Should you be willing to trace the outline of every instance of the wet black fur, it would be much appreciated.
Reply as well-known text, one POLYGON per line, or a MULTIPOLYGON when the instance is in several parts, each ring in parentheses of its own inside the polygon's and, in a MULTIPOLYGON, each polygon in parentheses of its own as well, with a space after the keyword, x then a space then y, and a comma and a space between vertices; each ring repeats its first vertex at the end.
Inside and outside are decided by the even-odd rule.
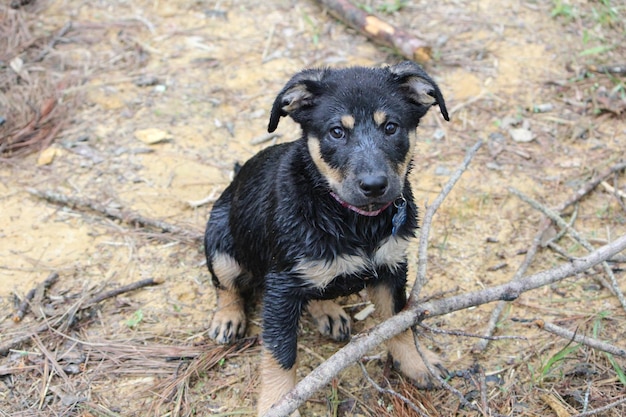
MULTIPOLYGON (((398 209, 392 204, 375 217, 363 216, 339 204, 330 194, 328 181, 318 170, 309 152, 307 140, 310 135, 319 138, 322 156, 329 165, 341 171, 358 169, 350 158, 359 151, 352 144, 368 136, 368 149, 382 150, 377 163, 398 164, 404 159, 409 148, 408 133, 415 128, 432 103, 424 104, 416 101, 407 89, 405 73, 395 74, 388 69, 350 68, 341 70, 308 70, 296 75, 279 94, 272 110, 269 131, 275 130, 281 116, 289 115, 302 126, 303 136, 297 141, 272 146, 260 152, 244 164, 214 206, 206 229, 205 246, 209 269, 212 273, 211 258, 216 251, 230 255, 247 271, 235 280, 240 289, 261 287, 263 292, 263 344, 284 368, 289 369, 295 364, 298 320, 308 300, 328 299, 357 292, 367 285, 385 285, 391 289, 395 313, 405 307, 406 261, 396 266, 383 266, 354 275, 337 277, 323 289, 311 285, 307 278, 292 270, 299 260, 332 260, 341 254, 356 254, 362 252, 372 255, 382 241, 392 234, 392 218, 398 209), (382 108, 399 126, 398 137, 390 140, 371 119, 372 112, 382 108), (328 132, 344 114, 354 115, 356 122, 354 131, 342 142, 328 136, 328 132), (285 101, 295 85, 304 87, 305 94, 300 103, 285 111, 290 103, 285 101)), ((397 237, 412 237, 417 227, 417 212, 408 178, 401 178, 400 191, 391 201, 402 194, 407 202, 407 220, 398 230, 397 237)), ((416 64, 405 64, 407 73, 419 76, 433 85, 432 95, 447 120, 444 100, 435 84, 416 64)), ((366 154, 358 165, 369 164, 366 154)), ((213 273, 214 285, 221 286, 213 273)))

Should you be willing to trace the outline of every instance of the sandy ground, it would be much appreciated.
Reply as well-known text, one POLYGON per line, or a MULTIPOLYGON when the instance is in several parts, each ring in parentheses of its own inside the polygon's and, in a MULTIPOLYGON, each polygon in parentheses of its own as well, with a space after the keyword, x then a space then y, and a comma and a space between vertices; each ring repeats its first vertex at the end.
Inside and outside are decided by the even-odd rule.
MULTIPOLYGON (((26 192, 29 188, 54 191, 163 220, 202 234, 211 204, 194 207, 188 203, 218 194, 228 184, 234 164, 245 160, 270 143, 255 145, 251 140, 264 134, 273 98, 292 74, 309 66, 383 65, 400 59, 330 17, 314 1, 106 1, 52 0, 19 11, 30 17, 33 33, 48 37, 69 21, 73 27, 38 66, 26 67, 34 76, 43 71, 66 90, 60 99, 73 102, 66 124, 49 149, 23 158, 1 159, 0 177, 0 345, 27 331, 43 310, 16 324, 11 320, 16 300, 54 271, 61 276, 50 292, 58 298, 115 287, 146 278, 164 279, 163 284, 133 292, 103 303, 86 326, 73 329, 70 337, 86 342, 190 345, 203 340, 215 304, 200 245, 176 237, 162 238, 94 213, 51 204, 26 192)), ((436 216, 431 236, 428 295, 443 291, 463 293, 510 280, 539 227, 541 215, 512 195, 507 187, 513 187, 555 208, 595 174, 623 160, 626 137, 624 115, 603 111, 598 96, 620 82, 598 74, 589 81, 577 76, 585 66, 614 63, 624 50, 618 43, 604 53, 580 54, 611 39, 607 36, 621 29, 594 20, 589 3, 576 1, 577 17, 553 16, 553 2, 476 1, 409 2, 400 12, 380 15, 433 44, 434 58, 426 67, 440 84, 453 120, 446 124, 434 110, 422 122, 412 178, 420 205, 432 201, 471 145, 481 138, 486 143, 436 216)), ((156 415, 237 415, 255 412, 257 358, 253 347, 249 352, 222 362, 218 368, 200 374, 185 392, 183 413, 169 402, 156 408, 159 395, 154 388, 167 374, 123 371, 103 362, 88 363, 82 376, 50 376, 47 387, 38 371, 0 372, 0 410, 9 415, 55 415, 144 415, 149 408, 156 415), (65 404, 59 390, 79 394, 86 400, 65 404)), ((544 334, 520 320, 542 318, 583 330, 615 344, 623 343, 626 321, 617 300, 589 274, 526 294, 508 308, 498 334, 521 335, 527 339, 496 342, 485 354, 472 354, 473 339, 437 335, 431 344, 445 356, 450 369, 464 369, 476 362, 490 372, 500 372, 507 384, 491 396, 503 414, 551 415, 549 404, 527 397, 537 386, 566 403, 562 379, 536 378, 543 365, 568 342, 544 334)), ((598 246, 626 233, 626 211, 606 188, 599 187, 578 206, 575 227, 598 246)), ((353 366, 326 392, 319 393, 302 409, 303 415, 327 415, 328 397, 335 392, 344 405, 338 415, 375 415, 376 395, 353 366)), ((305 374, 339 347, 318 336, 308 318, 304 318, 300 374, 305 374)), ((480 333, 492 309, 484 306, 438 318, 429 325, 480 333)), ((605 364, 601 372, 624 392, 611 367, 588 351, 571 353, 570 367, 589 362, 605 364)), ((454 399, 434 394, 426 399, 435 405, 430 415, 451 415, 454 399)), ((541 250, 529 272, 554 266, 564 260, 548 250, 541 250)), ((286 119, 279 127, 279 142, 298 138, 298 127, 286 119)), ((595 384, 591 403, 601 405, 616 397, 595 384)), ((16 368, 25 355, 15 353, 0 359, 0 369, 16 368)), ((52 335, 44 340, 58 355, 70 349, 52 335)), ((565 237, 560 244, 575 257, 584 253, 578 244, 565 237)), ((382 378, 384 364, 376 360, 367 365, 374 377, 382 378)), ((364 301, 355 296, 347 300, 350 312, 360 311, 364 301)), ((624 173, 606 180, 624 192, 624 173)), ((20 349, 39 353, 37 345, 25 344, 20 349)), ((368 320, 355 324, 357 331, 373 324, 368 320)), ((586 385, 577 381, 568 388, 573 392, 586 385)), ((615 270, 623 290, 624 272, 615 270)), ((365 2, 374 9, 385 2, 365 2)), ((568 406, 582 410, 574 400, 568 406)))

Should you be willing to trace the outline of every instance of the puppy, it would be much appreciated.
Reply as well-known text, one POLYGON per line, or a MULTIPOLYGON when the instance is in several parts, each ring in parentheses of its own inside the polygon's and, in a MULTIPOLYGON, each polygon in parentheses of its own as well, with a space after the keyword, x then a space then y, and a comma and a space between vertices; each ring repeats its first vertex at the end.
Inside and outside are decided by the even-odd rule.
MULTIPOLYGON (((282 116, 289 116, 302 127, 302 137, 294 142, 275 145, 260 152, 244 164, 213 207, 205 234, 205 247, 208 266, 217 294, 217 308, 209 330, 210 336, 220 343, 230 343, 244 335, 246 328, 245 307, 252 289, 262 289, 263 346, 258 414, 262 415, 295 385, 298 324, 303 309, 311 314, 321 333, 339 341, 349 339, 350 318, 332 299, 365 289, 383 320, 403 309, 406 303, 407 246, 417 227, 417 212, 408 178, 416 142, 415 128, 431 106, 437 105, 445 120, 449 120, 443 96, 435 82, 416 63, 404 62, 387 68, 308 69, 296 74, 279 93, 272 107, 268 130, 274 132, 282 116)), ((431 385, 430 377, 415 347, 410 329, 387 342, 395 367, 422 387, 431 385)), ((430 354, 433 365, 441 363, 434 354, 430 354)))

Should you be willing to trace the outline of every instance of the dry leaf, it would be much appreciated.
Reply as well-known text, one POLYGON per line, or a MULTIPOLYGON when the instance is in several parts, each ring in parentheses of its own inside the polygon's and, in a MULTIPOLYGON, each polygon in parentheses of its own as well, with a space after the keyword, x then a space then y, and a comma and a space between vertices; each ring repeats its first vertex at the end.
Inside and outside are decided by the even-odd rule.
POLYGON ((38 158, 37 161, 37 165, 40 166, 48 165, 52 163, 55 157, 60 155, 61 153, 59 149, 53 148, 47 148, 40 153, 38 158))
POLYGON ((154 128, 147 128, 149 129, 136 130, 134 134, 136 138, 146 144, 150 145, 160 143, 171 139, 171 135, 167 132, 160 129, 154 128))

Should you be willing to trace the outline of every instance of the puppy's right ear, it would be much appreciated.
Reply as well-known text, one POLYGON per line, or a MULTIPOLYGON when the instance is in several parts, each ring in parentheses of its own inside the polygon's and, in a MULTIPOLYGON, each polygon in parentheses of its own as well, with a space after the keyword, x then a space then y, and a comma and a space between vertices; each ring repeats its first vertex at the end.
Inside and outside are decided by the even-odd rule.
POLYGON ((299 111, 314 105, 315 100, 322 88, 320 83, 326 73, 327 69, 307 69, 297 74, 289 81, 278 95, 274 102, 272 109, 268 126, 268 130, 270 133, 275 131, 281 117, 289 115, 297 122, 301 121, 298 117, 299 111))

